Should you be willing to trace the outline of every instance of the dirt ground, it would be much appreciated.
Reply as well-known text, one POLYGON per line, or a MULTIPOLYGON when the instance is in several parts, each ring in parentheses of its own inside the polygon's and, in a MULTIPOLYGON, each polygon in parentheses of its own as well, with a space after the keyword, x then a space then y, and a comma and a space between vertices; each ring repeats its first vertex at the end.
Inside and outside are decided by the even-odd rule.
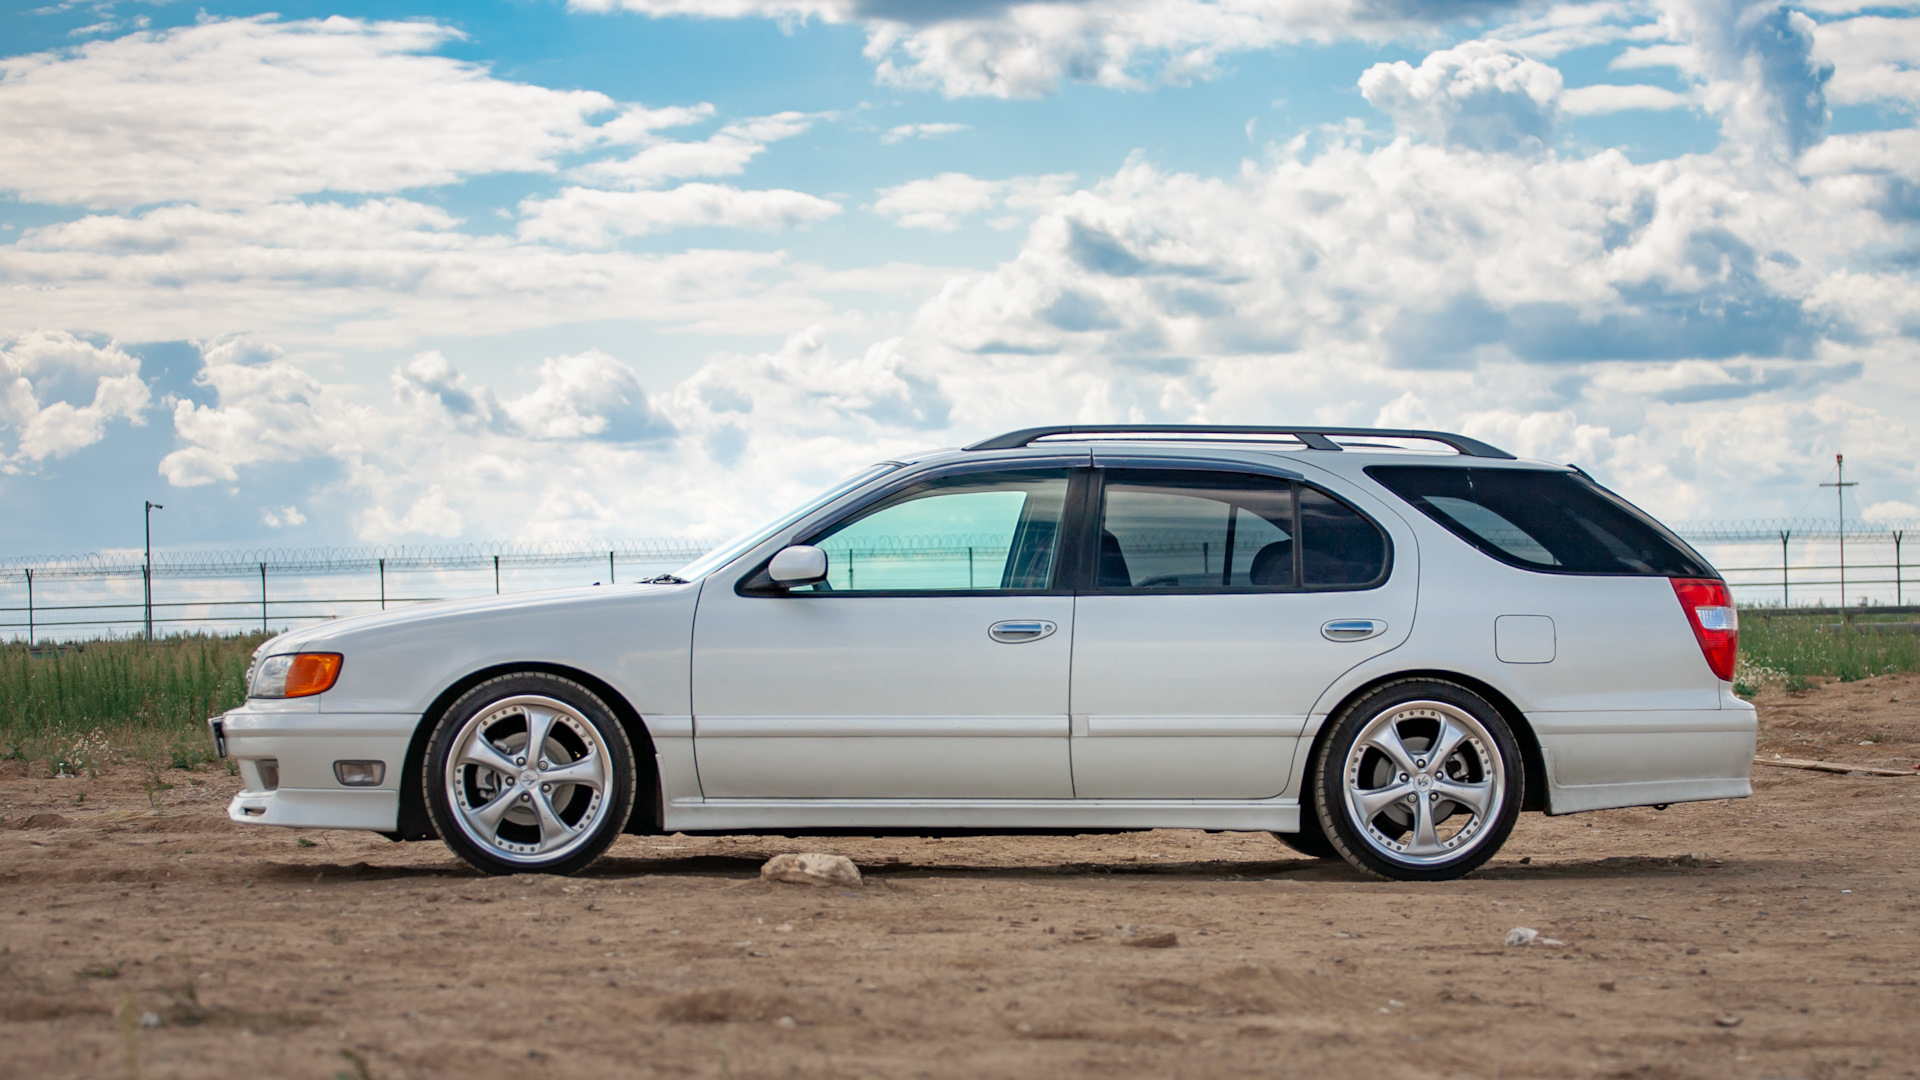
MULTIPOLYGON (((439 847, 344 832, 305 834, 230 825, 222 810, 237 782, 221 770, 164 772, 165 791, 134 766, 69 780, 5 761, 0 785, 0 1075, 24 1077, 1036 1077, 1871 1077, 1920 1075, 1920 935, 1913 886, 1920 881, 1920 779, 1755 768, 1753 799, 1552 818, 1527 814, 1501 856, 1468 880, 1441 885, 1389 885, 1295 855, 1265 834, 1154 833, 1079 837, 925 839, 625 838, 583 877, 480 879, 439 847), (851 855, 867 876, 858 890, 761 883, 756 867, 772 853, 812 849, 851 855), (1508 948, 1502 937, 1524 925, 1553 942, 1508 948)), ((1763 754, 1911 769, 1920 755, 1920 676, 1891 676, 1762 697, 1763 754)))

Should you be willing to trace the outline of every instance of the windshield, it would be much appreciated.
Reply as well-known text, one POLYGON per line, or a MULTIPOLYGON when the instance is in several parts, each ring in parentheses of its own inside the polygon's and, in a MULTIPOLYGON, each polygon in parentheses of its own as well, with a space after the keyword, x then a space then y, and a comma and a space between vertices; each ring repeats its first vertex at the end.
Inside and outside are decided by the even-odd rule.
POLYGON ((829 503, 878 477, 901 467, 899 463, 887 462, 871 466, 843 480, 815 498, 792 510, 740 534, 675 572, 674 576, 686 581, 694 581, 731 561, 777 532, 794 524, 829 503))

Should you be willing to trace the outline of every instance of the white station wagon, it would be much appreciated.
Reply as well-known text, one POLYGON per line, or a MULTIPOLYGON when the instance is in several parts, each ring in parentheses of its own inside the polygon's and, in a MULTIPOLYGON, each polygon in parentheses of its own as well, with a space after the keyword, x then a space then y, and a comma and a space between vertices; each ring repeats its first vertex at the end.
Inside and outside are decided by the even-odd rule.
POLYGON ((623 833, 1075 832, 1162 828, 1270 831, 1297 850, 1396 880, 1444 880, 1470 872, 1497 852, 1523 809, 1551 813, 1748 796, 1756 712, 1732 692, 1737 616, 1717 571, 1671 532, 1573 467, 1520 459, 1462 435, 1411 430, 1140 425, 1036 428, 871 467, 782 518, 654 581, 433 604, 290 631, 262 645, 251 668, 247 704, 210 721, 219 753, 236 759, 245 784, 228 811, 239 823, 380 831, 396 839, 438 838, 485 873, 575 872, 623 833))

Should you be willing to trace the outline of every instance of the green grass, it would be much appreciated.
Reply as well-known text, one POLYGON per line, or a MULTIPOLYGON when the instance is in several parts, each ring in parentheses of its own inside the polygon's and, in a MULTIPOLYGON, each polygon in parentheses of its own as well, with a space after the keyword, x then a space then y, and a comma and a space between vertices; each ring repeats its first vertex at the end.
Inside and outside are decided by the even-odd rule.
POLYGON ((116 760, 137 760, 153 768, 187 768, 212 759, 212 749, 205 718, 243 702, 245 669, 261 634, 234 636, 188 635, 148 643, 140 640, 103 640, 29 649, 23 644, 0 645, 0 756, 46 762, 52 771, 79 772, 116 760))
POLYGON ((1836 616, 1774 615, 1759 608, 1741 611, 1740 634, 1740 667, 1736 680, 1740 692, 1748 696, 1771 682, 1793 689, 1804 689, 1812 676, 1852 681, 1876 675, 1920 670, 1920 635, 1908 632, 1873 632, 1870 628, 1875 622, 1913 622, 1913 616, 1856 616, 1847 624, 1836 616))

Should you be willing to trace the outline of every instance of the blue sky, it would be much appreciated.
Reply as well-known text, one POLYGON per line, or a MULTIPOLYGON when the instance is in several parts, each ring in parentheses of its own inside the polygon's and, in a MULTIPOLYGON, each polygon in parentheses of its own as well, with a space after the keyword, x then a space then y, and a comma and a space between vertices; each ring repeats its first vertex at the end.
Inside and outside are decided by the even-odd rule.
POLYGON ((1920 301, 1913 222, 1920 213, 1920 5, 1738 3, 1731 0, 1401 6, 1345 0, 1065 0, 1049 3, 876 0, 526 0, 452 5, 18 4, 0 11, 0 494, 0 555, 122 548, 137 543, 141 500, 167 503, 157 534, 172 546, 248 546, 724 534, 872 459, 1044 421, 1306 422, 1443 426, 1585 468, 1670 519, 1807 513, 1837 451, 1862 481, 1856 513, 1889 521, 1920 517, 1920 301))

